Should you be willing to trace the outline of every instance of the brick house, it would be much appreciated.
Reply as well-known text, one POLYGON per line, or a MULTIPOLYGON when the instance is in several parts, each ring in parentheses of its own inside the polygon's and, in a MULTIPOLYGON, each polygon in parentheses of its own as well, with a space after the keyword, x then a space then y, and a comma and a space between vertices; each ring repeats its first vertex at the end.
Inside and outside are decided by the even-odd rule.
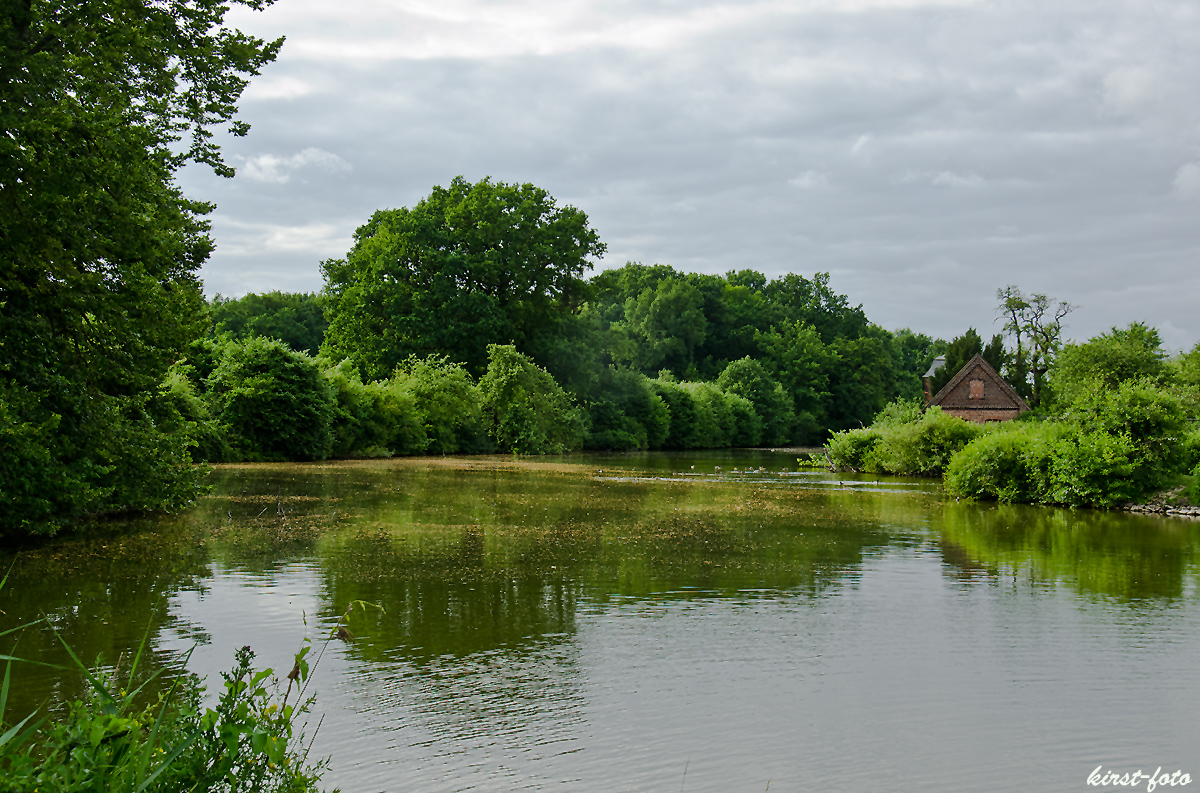
POLYGON ((927 406, 939 405, 945 413, 978 423, 1009 420, 1031 409, 1023 400, 984 359, 981 354, 977 354, 935 395, 929 396, 929 378, 937 367, 933 366, 925 378, 927 406))

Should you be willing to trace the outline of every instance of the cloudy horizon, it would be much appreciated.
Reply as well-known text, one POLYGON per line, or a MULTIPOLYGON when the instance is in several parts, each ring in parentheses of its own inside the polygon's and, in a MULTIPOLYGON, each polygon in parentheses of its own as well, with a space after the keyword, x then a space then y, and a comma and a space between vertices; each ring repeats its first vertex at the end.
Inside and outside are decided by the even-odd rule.
POLYGON ((237 9, 229 22, 262 38, 288 37, 279 59, 250 83, 240 107, 252 133, 224 144, 237 176, 226 181, 193 166, 180 175, 186 194, 218 205, 212 217, 217 250, 202 271, 207 294, 320 290, 320 260, 344 256, 352 233, 377 209, 412 205, 456 176, 534 183, 585 212, 609 249, 598 270, 637 261, 714 274, 748 267, 767 274, 831 272, 831 284, 881 325, 951 338, 973 325, 985 336, 998 332, 995 291, 1008 283, 1080 306, 1067 320, 1067 337, 1081 339, 1139 319, 1158 327, 1169 349, 1188 349, 1200 339, 1200 320, 1191 305, 1200 285, 1196 258, 1200 237, 1200 84, 1195 81, 1200 8, 1181 2, 974 2, 970 0, 793 0, 789 2, 530 0, 359 0, 352 4, 281 0, 262 14, 237 9))

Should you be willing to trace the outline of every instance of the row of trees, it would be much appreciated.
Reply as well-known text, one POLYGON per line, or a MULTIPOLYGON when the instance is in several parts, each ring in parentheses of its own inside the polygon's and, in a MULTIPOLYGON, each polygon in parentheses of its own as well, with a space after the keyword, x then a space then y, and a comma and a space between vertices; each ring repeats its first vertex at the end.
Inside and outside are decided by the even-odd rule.
MULTIPOLYGON (((534 330, 524 344, 512 345, 551 374, 579 408, 591 430, 583 436, 586 449, 642 449, 670 445, 690 447, 729 445, 729 441, 662 441, 646 404, 657 396, 668 410, 683 410, 678 392, 723 393, 749 400, 755 408, 755 427, 734 443, 778 445, 821 442, 828 430, 863 424, 895 397, 920 395, 919 375, 945 343, 905 330, 893 334, 869 323, 860 309, 829 289, 827 273, 809 279, 794 273, 769 283, 760 273, 744 271, 723 276, 679 273, 668 266, 631 264, 576 284, 575 293, 588 299, 534 330)), ((434 339, 393 336, 367 335, 359 321, 364 313, 378 314, 378 325, 385 326, 383 285, 375 284, 370 301, 350 307, 326 295, 249 295, 239 300, 217 300, 212 307, 211 339, 271 336, 297 347, 308 334, 292 318, 321 305, 330 331, 319 344, 320 356, 335 361, 350 360, 364 381, 385 379, 410 357, 441 356, 460 364, 475 377, 485 372, 490 337, 487 328, 477 326, 457 335, 446 349, 443 313, 431 310, 421 324, 435 330, 434 339), (346 310, 353 314, 355 332, 346 331, 346 310)))
POLYGON ((862 425, 894 397, 920 395, 919 375, 945 344, 908 330, 892 333, 869 322, 862 309, 830 288, 828 273, 808 278, 794 273, 771 281, 751 269, 716 275, 680 273, 669 266, 632 264, 585 279, 585 272, 605 249, 581 210, 560 206, 540 187, 483 181, 471 184, 460 177, 408 209, 378 211, 357 231, 348 257, 322 263, 327 286, 320 296, 269 294, 215 302, 211 326, 214 335, 270 336, 315 353, 314 331, 326 322, 318 353, 334 361, 350 360, 365 380, 383 380, 410 357, 445 356, 478 378, 486 370, 489 344, 510 344, 548 371, 585 413, 599 425, 612 424, 610 449, 653 446, 653 435, 617 431, 631 416, 626 411, 631 373, 654 381, 715 384, 732 362, 749 358, 759 364, 753 372, 728 375, 754 378, 757 405, 772 403, 763 419, 762 443, 818 442, 828 430, 862 425))
POLYGON ((159 427, 188 440, 194 459, 212 462, 310 460, 428 453, 443 454, 501 451, 527 454, 559 453, 580 448, 703 448, 756 445, 784 412, 782 389, 765 377, 760 364, 748 358, 731 363, 715 382, 682 382, 665 375, 653 380, 629 369, 610 369, 603 374, 614 401, 585 408, 572 400, 551 375, 511 345, 489 345, 487 368, 478 380, 462 365, 437 356, 407 358, 385 380, 364 380, 348 358, 338 362, 296 351, 281 341, 256 336, 240 340, 224 337, 194 344, 188 357, 173 366, 156 399, 159 427))

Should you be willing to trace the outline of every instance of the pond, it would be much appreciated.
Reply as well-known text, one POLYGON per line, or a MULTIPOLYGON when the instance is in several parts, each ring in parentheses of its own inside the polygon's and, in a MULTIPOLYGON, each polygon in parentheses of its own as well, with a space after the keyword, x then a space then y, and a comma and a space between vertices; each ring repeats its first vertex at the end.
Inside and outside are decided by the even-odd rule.
MULTIPOLYGON (((794 453, 746 452, 548 458, 426 458, 297 465, 226 465, 213 471, 211 493, 186 515, 146 520, 21 551, 0 600, 7 625, 46 613, 82 657, 113 665, 148 633, 155 663, 176 666, 191 647, 190 669, 211 677, 232 665, 234 649, 250 644, 261 663, 286 670, 305 636, 319 645, 354 600, 377 605, 349 617, 350 637, 330 641, 313 677, 321 724, 312 754, 333 757, 324 782, 347 793, 534 790, 591 791, 1083 791, 1092 769, 1184 771, 1200 780, 1200 611, 1197 592, 1200 522, 1146 515, 957 503, 929 482, 797 470, 794 453)), ((13 686, 16 710, 57 704, 79 692, 81 680, 25 666, 13 686)), ((18 655, 64 661, 48 630, 24 634, 18 655)))

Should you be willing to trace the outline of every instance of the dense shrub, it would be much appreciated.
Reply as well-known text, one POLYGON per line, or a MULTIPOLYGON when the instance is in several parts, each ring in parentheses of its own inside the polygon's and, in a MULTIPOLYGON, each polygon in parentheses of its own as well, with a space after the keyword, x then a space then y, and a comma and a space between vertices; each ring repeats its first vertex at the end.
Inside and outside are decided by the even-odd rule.
POLYGON ((877 414, 872 422, 872 427, 881 428, 892 427, 919 421, 924 413, 924 405, 922 399, 897 399, 887 405, 877 414))
POLYGON ((580 411, 571 405, 567 395, 548 373, 510 345, 488 345, 488 369, 479 384, 482 401, 484 424, 491 438, 504 450, 524 454, 560 453, 579 448, 583 440, 584 424, 580 411))
POLYGON ((1068 403, 1090 392, 1113 389, 1123 383, 1134 380, 1151 380, 1158 384, 1163 382, 1169 371, 1158 332, 1144 323, 1134 322, 1127 329, 1115 328, 1084 343, 1066 345, 1056 357, 1052 368, 1050 384, 1056 398, 1063 403, 1068 403))
POLYGON ((893 474, 931 476, 939 475, 944 471, 952 456, 984 432, 981 426, 947 414, 936 406, 930 408, 916 421, 873 428, 880 433, 880 440, 863 461, 863 470, 893 474))
POLYGON ((857 471, 864 470, 868 458, 882 438, 881 431, 872 427, 847 430, 833 434, 827 443, 826 450, 835 469, 857 471))
POLYGON ((950 494, 962 497, 1005 502, 1032 503, 1047 501, 1051 490, 1051 467, 1055 447, 1063 433, 1058 425, 1015 424, 995 429, 974 439, 953 456, 945 472, 945 486, 950 494))
POLYGON ((696 448, 721 448, 731 446, 737 429, 736 420, 731 410, 729 397, 713 383, 699 382, 690 382, 680 384, 689 394, 696 409, 696 420, 690 435, 696 448))
POLYGON ((1167 483, 1173 473, 1184 469, 1183 415, 1176 398, 1144 381, 1128 381, 1113 389, 1085 393, 1074 402, 1065 421, 1015 423, 972 442, 951 462, 945 481, 947 489, 953 495, 987 499, 1108 507, 1139 498, 1167 483))
POLYGON ((306 354, 294 352, 283 342, 259 337, 225 344, 216 367, 206 381, 209 401, 217 420, 227 427, 230 443, 238 457, 250 460, 319 460, 329 456, 333 442, 331 422, 337 408, 334 391, 315 360, 306 354))
POLYGON ((62 442, 57 430, 63 417, 48 411, 39 411, 36 398, 31 394, 0 380, 0 470, 4 487, 0 489, 0 533, 6 536, 29 533, 52 534, 67 521, 87 514, 102 504, 104 493, 94 482, 102 473, 90 461, 62 459, 57 452, 62 442))
POLYGON ((845 469, 904 475, 941 475, 953 455, 982 433, 980 426, 946 414, 935 406, 922 413, 910 402, 894 402, 882 410, 871 427, 834 433, 826 446, 834 466, 845 469))
POLYGON ((426 438, 425 451, 435 454, 471 453, 491 451, 494 447, 485 430, 483 415, 483 398, 478 386, 462 365, 449 362, 445 356, 431 356, 424 358, 410 357, 397 368, 392 380, 395 387, 405 391, 413 396, 416 410, 426 438))
POLYGON ((1072 428, 1055 446, 1052 452, 1050 489, 1044 501, 1072 506, 1093 506, 1108 507, 1131 500, 1147 492, 1145 485, 1139 483, 1134 442, 1126 435, 1113 435, 1103 432, 1090 432, 1072 428))
POLYGON ((600 372, 594 399, 588 402, 587 409, 590 426, 584 444, 586 448, 619 450, 661 448, 670 433, 671 413, 666 403, 643 374, 626 368, 609 367, 600 372))
POLYGON ((1200 429, 1194 429, 1183 437, 1180 454, 1180 466, 1182 470, 1190 471, 1198 465, 1200 465, 1200 429))
POLYGON ((737 447, 754 447, 762 444, 763 434, 763 421, 750 399, 726 391, 725 395, 732 421, 732 432, 729 445, 737 447))
POLYGON ((120 511, 175 510, 194 503, 201 471, 192 466, 188 428, 178 417, 164 423, 162 417, 171 413, 171 405, 156 391, 119 398, 96 396, 86 419, 76 414, 58 415, 26 390, 0 381, 0 535, 51 534, 69 524, 120 511), (76 425, 85 420, 94 426, 85 449, 76 444, 81 432, 76 425))
POLYGON ((427 438, 417 410, 415 397, 393 381, 362 382, 356 367, 348 359, 335 366, 323 359, 323 374, 333 390, 336 403, 332 420, 333 443, 331 457, 373 457, 417 453, 426 448, 427 438))
POLYGON ((729 363, 715 382, 724 392, 748 399, 759 421, 760 433, 754 432, 748 422, 733 445, 754 446, 760 442, 775 445, 791 442, 795 418, 792 399, 780 384, 769 376, 761 363, 747 356, 729 363), (754 434, 760 437, 749 440, 754 434))
POLYGON ((663 447, 675 449, 696 448, 698 444, 696 433, 697 407, 690 390, 686 388, 667 372, 657 379, 648 381, 648 386, 652 388, 667 408, 670 418, 667 435, 663 442, 663 447))
POLYGON ((234 455, 226 430, 212 415, 207 403, 199 393, 196 385, 194 367, 180 361, 172 367, 160 388, 157 402, 156 419, 162 427, 185 434, 192 448, 191 454, 193 461, 220 462, 232 459, 234 455))
POLYGON ((1180 399, 1172 393, 1158 387, 1150 380, 1123 381, 1116 389, 1095 390, 1082 394, 1069 408, 1066 418, 1087 433, 1098 433, 1127 439, 1130 445, 1129 461, 1132 466, 1130 476, 1136 493, 1146 493, 1165 485, 1173 473, 1181 470, 1185 452, 1184 438, 1189 427, 1180 399))

